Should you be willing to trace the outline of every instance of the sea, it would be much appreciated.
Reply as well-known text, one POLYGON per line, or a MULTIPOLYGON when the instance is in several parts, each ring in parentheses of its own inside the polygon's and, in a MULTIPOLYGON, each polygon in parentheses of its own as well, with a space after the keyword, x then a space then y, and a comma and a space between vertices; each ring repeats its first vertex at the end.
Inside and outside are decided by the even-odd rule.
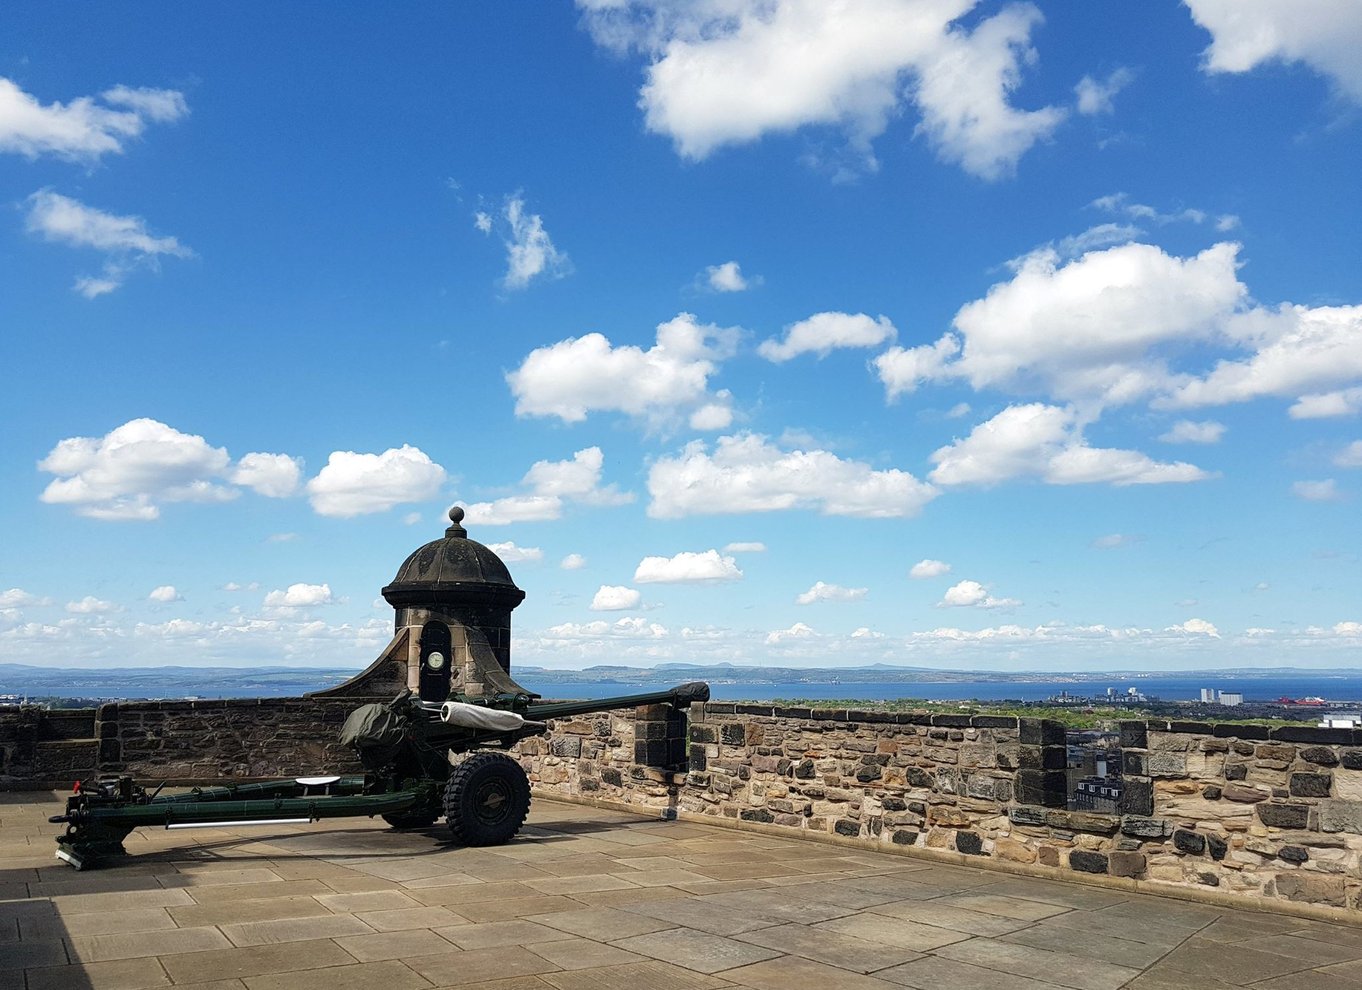
MULTIPOLYGON (((1324 672, 1301 671, 1282 676, 1252 677, 1210 675, 1197 677, 1152 675, 1106 681, 1072 680, 893 682, 860 681, 841 683, 786 681, 709 680, 713 700, 885 700, 912 699, 932 701, 977 700, 997 701, 1010 700, 1043 701, 1066 691, 1070 696, 1106 696, 1108 688, 1121 695, 1133 687, 1147 697, 1165 701, 1199 700, 1201 688, 1243 693, 1246 702, 1317 697, 1333 702, 1362 702, 1362 675, 1335 676, 1324 672)), ((660 677, 655 682, 563 681, 537 682, 532 673, 514 675, 522 686, 545 697, 592 699, 664 689, 686 679, 683 673, 660 677)))

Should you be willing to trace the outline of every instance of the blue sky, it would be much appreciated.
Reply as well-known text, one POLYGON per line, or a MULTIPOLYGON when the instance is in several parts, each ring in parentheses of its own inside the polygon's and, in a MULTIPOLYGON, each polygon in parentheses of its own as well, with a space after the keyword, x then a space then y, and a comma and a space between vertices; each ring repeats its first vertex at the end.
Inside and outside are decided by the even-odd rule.
POLYGON ((554 667, 693 661, 831 666, 881 662, 956 669, 1178 669, 1245 665, 1362 666, 1362 260, 1357 233, 1362 215, 1362 8, 1348 0, 1161 0, 1149 4, 774 0, 583 0, 551 4, 349 6, 7 5, 0 13, 0 295, 3 334, 0 660, 89 666, 274 663, 361 666, 388 642, 393 612, 377 595, 410 550, 441 533, 450 503, 467 506, 469 535, 499 549, 528 598, 514 616, 516 662, 554 667))

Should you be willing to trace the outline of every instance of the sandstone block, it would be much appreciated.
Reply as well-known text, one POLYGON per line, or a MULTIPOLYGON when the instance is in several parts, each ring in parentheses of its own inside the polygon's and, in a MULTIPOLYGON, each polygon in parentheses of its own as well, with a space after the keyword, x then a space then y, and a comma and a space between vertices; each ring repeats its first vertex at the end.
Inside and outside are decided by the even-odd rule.
POLYGON ((1226 800, 1247 803, 1257 803, 1268 799, 1271 795, 1268 791, 1252 786, 1231 783, 1224 786, 1221 794, 1226 800))
POLYGON ((994 843, 994 854, 998 859, 1024 863, 1034 863, 1037 858, 1036 850, 1017 840, 1006 837, 998 837, 994 843))
POLYGON ((1143 853, 1136 851, 1112 851, 1108 857, 1110 874, 1114 876, 1135 878, 1144 873, 1146 866, 1146 858, 1143 853))
POLYGON ((1278 895, 1293 901, 1341 906, 1347 904, 1343 878, 1304 871, 1294 871, 1278 874, 1275 879, 1276 890, 1278 895))
MULTIPOLYGON (((1362 833, 1362 801, 1346 800, 1328 800, 1319 803, 1319 829, 1324 832, 1337 832, 1362 833)), ((1303 824, 1294 827, 1302 828, 1307 827, 1303 824)))

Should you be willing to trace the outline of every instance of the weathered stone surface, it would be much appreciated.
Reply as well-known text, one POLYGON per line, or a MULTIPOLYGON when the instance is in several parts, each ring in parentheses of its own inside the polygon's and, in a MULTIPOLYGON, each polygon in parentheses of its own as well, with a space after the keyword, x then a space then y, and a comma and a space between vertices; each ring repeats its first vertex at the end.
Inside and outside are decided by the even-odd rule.
POLYGON ((914 830, 908 829, 897 829, 891 835, 891 840, 894 844, 901 845, 914 845, 920 833, 914 830))
POLYGON ((1224 859, 1228 850, 1228 843, 1223 837, 1213 834, 1206 834, 1207 849, 1212 859, 1219 861, 1224 859))
POLYGON ((1308 851, 1303 846, 1289 845, 1283 845, 1278 852, 1278 855, 1281 859, 1299 864, 1308 861, 1309 857, 1308 851))
POLYGON ((1173 844, 1179 851, 1200 856, 1206 849, 1206 839, 1203 835, 1184 829, 1178 829, 1173 832, 1173 844))
POLYGON ((1222 797, 1227 800, 1244 803, 1257 803, 1268 799, 1272 796, 1269 791, 1256 787, 1231 783, 1224 786, 1222 790, 1222 797))
POLYGON ((1070 868, 1077 871, 1095 874, 1106 874, 1108 870, 1108 856, 1100 853, 1076 849, 1071 851, 1068 858, 1070 868))
POLYGON ((1135 878, 1140 876, 1146 871, 1146 856, 1142 852, 1134 851, 1118 851, 1111 852, 1108 856, 1110 874, 1114 876, 1135 878))
POLYGON ((983 855, 982 836, 975 832, 969 831, 958 831, 955 837, 955 846, 957 851, 970 855, 983 855))
POLYGON ((1219 800, 1222 796, 1222 787, 1218 785, 1208 785, 1202 789, 1202 796, 1208 800, 1219 800))
POLYGON ((1289 792, 1292 797, 1329 797, 1333 778, 1331 773, 1320 773, 1298 772, 1290 774, 1289 783, 1289 792))
POLYGON ((1124 816, 1121 820, 1121 830, 1123 834, 1136 837, 1161 839, 1172 834, 1172 824, 1164 819, 1133 816, 1124 816))
POLYGON ((1180 752, 1155 752, 1148 755, 1148 775, 1155 778, 1184 777, 1187 772, 1187 754, 1180 752))
MULTIPOLYGON (((1319 829, 1324 832, 1345 832, 1362 834, 1362 801, 1334 799, 1320 802, 1318 806, 1319 810, 1319 829)), ((1305 825, 1294 826, 1302 829, 1305 825)))
POLYGON ((1332 767, 1339 765, 1339 758, 1332 748, 1320 746, 1310 746, 1301 748, 1298 754, 1301 759, 1320 766, 1332 767))
POLYGON ((1259 803, 1255 810, 1262 824, 1271 827, 1293 829, 1303 829, 1308 828, 1309 806, 1297 803, 1272 803, 1259 803))
POLYGON ((1342 766, 1347 769, 1356 770, 1362 770, 1362 750, 1347 750, 1343 752, 1341 759, 1342 766))
POLYGON ((1275 884, 1278 895, 1294 901, 1344 906, 1346 902, 1345 886, 1342 876, 1332 876, 1304 871, 1293 871, 1277 874, 1275 884))

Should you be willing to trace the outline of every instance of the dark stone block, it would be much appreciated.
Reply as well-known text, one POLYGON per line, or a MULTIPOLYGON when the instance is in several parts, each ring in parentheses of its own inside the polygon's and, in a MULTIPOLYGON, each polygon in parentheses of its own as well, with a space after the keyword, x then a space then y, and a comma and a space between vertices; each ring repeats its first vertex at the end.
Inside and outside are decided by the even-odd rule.
POLYGON ((1147 739, 1148 728, 1145 721, 1120 721, 1119 725, 1120 746, 1124 749, 1146 749, 1148 744, 1147 739))
POLYGON ((1108 855, 1085 850, 1076 849, 1069 852, 1069 865, 1072 870, 1093 874, 1107 874, 1109 870, 1108 855))
POLYGON ((1190 854, 1201 855, 1206 849, 1206 838, 1201 834, 1184 829, 1176 829, 1173 834, 1173 845, 1179 850, 1190 854))
POLYGON ((742 724, 731 723, 722 725, 720 729, 720 740, 722 744, 732 746, 746 746, 746 730, 742 724))
POLYGON ((1208 800, 1217 800, 1221 798, 1222 794, 1222 787, 1215 785, 1207 785, 1202 792, 1202 796, 1208 800))
POLYGON ((736 704, 724 702, 706 702, 703 706, 705 714, 726 714, 730 715, 735 713, 736 704))
POLYGON ((1211 735, 1214 727, 1210 723, 1191 721, 1170 721, 1168 731, 1174 733, 1196 735, 1211 735))
POLYGON ((689 768, 693 771, 704 771, 707 767, 707 758, 704 746, 700 745, 693 745, 690 747, 689 760, 689 768))
POLYGON ((1118 809, 1123 815, 1152 816, 1154 803, 1152 782, 1146 778, 1134 777, 1125 777, 1125 784, 1121 797, 1118 803, 1118 809))
POLYGON ((1289 781, 1289 792, 1292 797, 1309 797, 1326 798, 1330 796, 1332 773, 1312 773, 1298 772, 1290 774, 1289 781))
POLYGON ((793 766, 793 776, 797 779, 812 779, 815 775, 815 766, 813 760, 805 758, 793 766))
POLYGON ((717 733, 714 726, 704 725, 692 725, 690 729, 690 741, 696 743, 713 743, 717 742, 717 733))
POLYGON ((907 802, 899 797, 884 797, 881 803, 883 810, 888 812, 907 811, 907 802))
POLYGON ((1331 767, 1339 765, 1339 758, 1335 751, 1328 747, 1313 746, 1302 748, 1299 752, 1300 758, 1306 761, 1320 766, 1331 767))
POLYGON ((840 819, 835 822, 834 827, 835 832, 844 836, 855 837, 860 834, 860 823, 849 819, 840 819))
POLYGON ((1341 761, 1344 768, 1354 770, 1362 770, 1362 750, 1348 750, 1343 753, 1341 761))
POLYGON ((959 728, 970 727, 972 716, 967 715, 937 714, 932 716, 931 724, 934 726, 950 728, 959 728))
POLYGON ((1109 835, 1117 831, 1121 821, 1115 816, 1096 812, 1050 810, 1046 815, 1046 823, 1053 828, 1075 832, 1083 832, 1109 835))
POLYGON ((907 780, 910 786, 916 788, 930 788, 934 787, 936 782, 934 777, 921 767, 908 767, 905 772, 907 780))
POLYGON ((982 855, 982 836, 977 833, 969 831, 958 831, 955 836, 955 843, 957 851, 969 855, 982 855))
POLYGON ((1147 776, 1149 772, 1148 767, 1148 754, 1143 752, 1135 752, 1128 750, 1123 750, 1121 754, 1123 775, 1147 776))
POLYGON ((1220 738, 1234 738, 1248 740, 1267 740, 1270 736, 1270 727, 1266 726, 1254 725, 1217 724, 1213 726, 1213 735, 1220 738))
POLYGON ((1206 837, 1207 846, 1209 853, 1214 860, 1218 861, 1223 860, 1228 850, 1228 845, 1226 840, 1219 836, 1209 833, 1206 837))
POLYGON ((1014 824, 1042 826, 1046 820, 1046 809, 1033 806, 1017 806, 1008 809, 1008 817, 1014 824))
POLYGON ((1019 723, 1019 736, 1022 746, 1062 746, 1066 744, 1065 728, 1062 723, 1051 720, 1027 718, 1020 718, 1019 723))
POLYGON ((1220 878, 1215 874, 1208 871, 1197 873, 1197 878, 1198 882, 1204 885, 1215 887, 1220 886, 1220 878))
POLYGON ((1262 824, 1271 827, 1296 830, 1302 830, 1308 828, 1309 806, 1304 804, 1264 802, 1256 805, 1256 812, 1262 824))
POLYGON ((1290 742, 1313 743, 1324 745, 1348 745, 1353 743, 1354 730, 1348 729, 1290 725, 1276 727, 1271 730, 1270 738, 1277 741, 1290 742))
POLYGON ((896 724, 909 725, 931 725, 931 713, 918 711, 902 712, 895 713, 894 721, 896 724))
POLYGON ((811 716, 812 720, 836 721, 845 722, 849 721, 847 710, 843 709, 811 709, 811 716))
POLYGON ((601 781, 607 785, 619 787, 623 785, 622 774, 620 770, 616 768, 606 768, 601 771, 601 781))
POLYGON ((1019 720, 1015 717, 980 715, 973 715, 971 719, 971 726, 979 728, 1016 728, 1019 720))
POLYGON ((863 765, 857 769, 855 776, 856 780, 861 783, 868 783, 880 779, 882 775, 882 769, 877 765, 863 765))
POLYGON ((1224 768, 1224 776, 1227 781, 1241 781, 1246 779, 1247 771, 1247 765, 1242 763, 1227 763, 1224 768))
POLYGON ((813 716, 813 709, 805 707, 787 707, 774 709, 775 716, 780 717, 784 717, 802 720, 810 720, 813 716))
POLYGON ((1041 805, 1047 807, 1064 807, 1067 802, 1067 784, 1065 771, 1033 770, 1018 770, 1014 779, 1014 789, 1016 800, 1020 803, 1030 805, 1041 805))
POLYGON ((1132 850, 1124 850, 1120 851, 1113 851, 1109 856, 1109 873, 1114 876, 1135 878, 1143 874, 1146 868, 1146 858, 1143 853, 1132 850))
POLYGON ((917 831, 909 829, 898 829, 893 832, 891 839, 892 843, 900 845, 914 845, 919 834, 917 831))
POLYGON ((756 808, 754 809, 744 809, 739 814, 740 820, 769 824, 774 822, 774 816, 771 812, 764 808, 756 808))
POLYGON ((848 713, 857 721, 872 724, 891 724, 894 722, 893 713, 880 711, 857 711, 848 713))
POLYGON ((1166 820, 1147 817, 1127 816, 1121 819, 1121 830, 1123 834, 1139 838, 1161 839, 1170 834, 1169 824, 1166 820))
POLYGON ((770 717, 774 715, 774 706, 765 705, 738 704, 735 708, 735 714, 763 717, 770 717))
POLYGON ((1293 845, 1285 845, 1279 850, 1278 854, 1281 859, 1298 864, 1308 861, 1309 857, 1308 851, 1304 847, 1293 845))

